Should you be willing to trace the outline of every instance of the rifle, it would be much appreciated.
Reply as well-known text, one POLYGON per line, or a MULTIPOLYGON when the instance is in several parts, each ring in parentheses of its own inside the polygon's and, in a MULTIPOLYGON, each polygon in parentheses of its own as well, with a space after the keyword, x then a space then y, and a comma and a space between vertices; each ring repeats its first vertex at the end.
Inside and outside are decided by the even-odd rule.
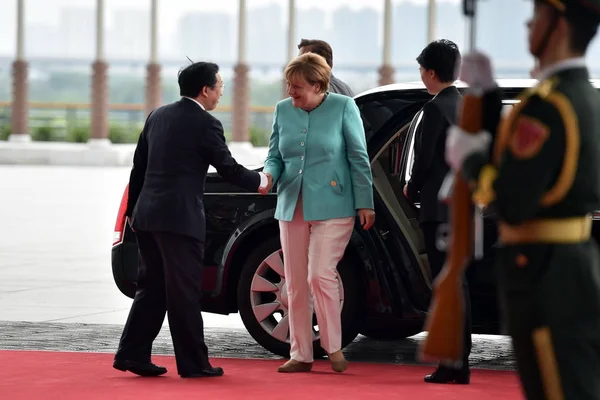
MULTIPOLYGON (((465 271, 474 256, 481 257, 483 233, 481 214, 473 205, 471 188, 460 171, 448 175, 440 191, 440 199, 446 200, 450 191, 450 234, 446 262, 441 272, 435 280, 432 290, 432 298, 429 312, 424 329, 429 333, 421 345, 419 358, 423 361, 439 361, 459 367, 462 363, 464 342, 463 335, 465 316, 465 309, 462 286, 465 271)), ((483 106, 482 93, 470 89, 463 98, 459 119, 459 126, 466 132, 475 134, 481 129, 483 122, 483 106)), ((463 0, 463 13, 469 22, 469 51, 474 51, 475 31, 475 14, 476 0, 463 0)))

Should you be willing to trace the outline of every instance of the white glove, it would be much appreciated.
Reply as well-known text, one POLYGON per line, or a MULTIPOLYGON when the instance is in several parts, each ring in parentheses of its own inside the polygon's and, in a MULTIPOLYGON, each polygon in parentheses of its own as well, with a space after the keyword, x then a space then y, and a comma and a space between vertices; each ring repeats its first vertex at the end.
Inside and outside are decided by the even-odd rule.
POLYGON ((478 52, 467 53, 462 59, 459 75, 460 80, 468 84, 471 88, 478 89, 485 91, 493 90, 497 85, 493 77, 493 72, 490 60, 485 54, 478 52))
POLYGON ((464 161, 468 156, 475 153, 488 151, 492 138, 490 133, 486 131, 482 131, 476 134, 471 134, 466 132, 458 126, 454 125, 449 128, 446 142, 445 157, 447 162, 453 171, 457 171, 461 169, 464 161))

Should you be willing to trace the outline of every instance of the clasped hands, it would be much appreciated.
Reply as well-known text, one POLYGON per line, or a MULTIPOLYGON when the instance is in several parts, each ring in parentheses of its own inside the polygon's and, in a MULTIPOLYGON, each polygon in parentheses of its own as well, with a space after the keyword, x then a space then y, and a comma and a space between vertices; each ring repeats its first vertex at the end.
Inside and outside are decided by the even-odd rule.
POLYGON ((272 188, 273 184, 273 178, 271 174, 267 172, 263 172, 264 174, 267 178, 268 182, 266 187, 259 187, 258 192, 263 195, 265 195, 269 193, 272 188))

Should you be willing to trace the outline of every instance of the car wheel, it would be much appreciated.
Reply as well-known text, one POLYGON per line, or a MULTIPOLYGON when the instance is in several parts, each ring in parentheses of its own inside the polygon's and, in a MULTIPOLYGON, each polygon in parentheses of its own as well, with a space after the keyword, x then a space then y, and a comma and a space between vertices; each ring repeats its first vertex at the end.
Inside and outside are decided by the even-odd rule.
MULTIPOLYGON (((238 285, 237 298, 239 312, 245 326, 252 337, 263 347, 273 353, 288 358, 290 349, 289 335, 288 302, 286 284, 283 268, 283 256, 279 240, 275 237, 261 243, 249 256, 243 268, 238 285)), ((356 269, 345 257, 338 265, 338 274, 342 308, 342 347, 346 346, 354 340, 358 334, 358 327, 362 314, 362 307, 364 296, 364 288, 356 269)), ((325 351, 320 347, 318 327, 316 323, 316 316, 313 314, 313 346, 315 359, 325 355, 325 351)))

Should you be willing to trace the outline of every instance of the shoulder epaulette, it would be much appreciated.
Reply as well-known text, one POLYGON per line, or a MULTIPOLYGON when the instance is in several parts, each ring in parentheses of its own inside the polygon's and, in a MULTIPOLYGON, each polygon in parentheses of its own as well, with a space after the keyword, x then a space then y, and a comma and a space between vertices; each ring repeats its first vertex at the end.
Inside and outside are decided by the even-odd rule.
POLYGON ((555 76, 550 78, 542 80, 536 85, 530 89, 530 96, 537 96, 544 99, 552 93, 555 89, 559 82, 559 78, 555 76))

